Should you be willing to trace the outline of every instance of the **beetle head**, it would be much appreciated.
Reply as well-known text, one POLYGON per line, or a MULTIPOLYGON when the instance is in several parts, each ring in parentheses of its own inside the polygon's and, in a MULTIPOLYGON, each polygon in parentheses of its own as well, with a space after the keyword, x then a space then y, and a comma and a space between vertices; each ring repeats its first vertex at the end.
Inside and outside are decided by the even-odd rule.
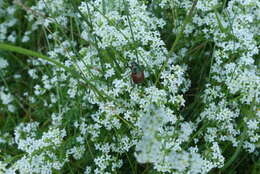
POLYGON ((131 66, 132 73, 138 73, 142 71, 143 70, 141 66, 135 62, 133 62, 132 61, 131 66))

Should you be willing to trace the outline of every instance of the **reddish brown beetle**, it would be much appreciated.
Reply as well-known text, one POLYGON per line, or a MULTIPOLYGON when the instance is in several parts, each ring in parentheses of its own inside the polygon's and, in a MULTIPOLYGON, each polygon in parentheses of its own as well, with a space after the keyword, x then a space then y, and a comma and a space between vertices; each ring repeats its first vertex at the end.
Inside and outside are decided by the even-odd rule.
POLYGON ((144 72, 143 67, 142 67, 135 62, 132 62, 132 66, 131 68, 132 72, 131 76, 134 83, 139 84, 137 83, 142 83, 144 80, 144 72))

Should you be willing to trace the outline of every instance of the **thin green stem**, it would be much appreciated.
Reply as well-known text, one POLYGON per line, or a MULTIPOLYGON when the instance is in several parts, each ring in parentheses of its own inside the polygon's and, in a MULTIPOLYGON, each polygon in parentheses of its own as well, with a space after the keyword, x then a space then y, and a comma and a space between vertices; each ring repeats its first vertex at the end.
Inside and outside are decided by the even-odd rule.
MULTIPOLYGON (((124 4, 125 12, 126 10, 126 15, 129 27, 130 27, 130 30, 133 42, 134 42, 134 45, 136 43, 133 32, 131 23, 130 19, 129 15, 130 16, 129 10, 128 10, 126 5, 125 0, 123 0, 124 4)), ((139 64, 138 52, 137 51, 136 47, 134 46, 135 53, 136 55, 137 63, 139 64)))
POLYGON ((240 142, 237 147, 235 152, 232 156, 225 164, 223 168, 220 169, 223 171, 225 171, 235 160, 241 151, 242 146, 246 135, 246 128, 243 132, 242 136, 241 134, 241 138, 240 142))
POLYGON ((169 52, 168 53, 167 57, 159 71, 158 75, 156 79, 155 85, 157 85, 159 82, 160 76, 162 72, 166 67, 170 58, 175 50, 176 47, 179 42, 180 39, 182 38, 184 30, 186 26, 189 22, 192 17, 194 11, 197 3, 198 1, 199 0, 195 0, 193 3, 193 4, 188 14, 185 18, 184 22, 175 40, 169 52))

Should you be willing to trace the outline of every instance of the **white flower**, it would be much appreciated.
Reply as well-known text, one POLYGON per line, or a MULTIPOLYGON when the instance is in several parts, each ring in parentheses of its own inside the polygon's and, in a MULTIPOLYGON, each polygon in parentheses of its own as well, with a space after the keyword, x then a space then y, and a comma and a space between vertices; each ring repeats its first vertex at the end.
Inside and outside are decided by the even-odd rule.
POLYGON ((8 60, 6 60, 2 57, 0 57, 0 70, 5 68, 9 65, 7 61, 8 60))
POLYGON ((87 166, 85 169, 84 174, 91 174, 92 170, 90 166, 87 166))
POLYGON ((29 71, 28 69, 28 74, 34 79, 38 78, 38 77, 36 73, 36 69, 30 69, 29 71))
POLYGON ((248 120, 247 123, 248 128, 251 129, 255 130, 259 128, 258 124, 259 126, 259 121, 255 120, 248 120))
POLYGON ((14 99, 14 97, 9 93, 6 94, 5 92, 1 91, 0 92, 0 99, 1 99, 3 104, 7 105, 11 103, 14 99))

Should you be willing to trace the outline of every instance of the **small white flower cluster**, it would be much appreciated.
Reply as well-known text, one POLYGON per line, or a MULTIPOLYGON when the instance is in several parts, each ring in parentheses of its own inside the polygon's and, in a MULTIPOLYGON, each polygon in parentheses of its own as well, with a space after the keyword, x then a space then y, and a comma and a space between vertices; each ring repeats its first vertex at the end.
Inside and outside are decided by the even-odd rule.
POLYGON ((63 129, 54 128, 50 128, 48 132, 44 132, 40 139, 37 134, 37 130, 39 126, 39 123, 35 122, 25 124, 21 123, 20 125, 16 127, 15 132, 15 142, 20 150, 21 150, 27 153, 23 157, 12 164, 8 169, 6 173, 14 173, 17 171, 24 173, 39 173, 48 174, 52 173, 52 169, 60 170, 64 164, 68 159, 59 159, 57 155, 58 154, 57 150, 62 145, 63 139, 66 135, 66 131, 63 129))
POLYGON ((7 60, 6 60, 2 57, 0 57, 0 70, 2 70, 8 67, 8 65, 9 65, 7 60))
POLYGON ((1 42, 5 41, 9 41, 10 42, 15 43, 17 38, 16 37, 17 34, 15 30, 11 29, 17 24, 18 21, 15 16, 15 15, 17 8, 15 5, 11 5, 10 2, 5 2, 4 0, 0 0, 0 40, 1 42))
POLYGON ((0 111, 3 112, 8 111, 12 113, 15 112, 16 109, 15 104, 15 99, 13 95, 9 92, 8 88, 4 87, 0 87, 0 111))
POLYGON ((211 68, 210 77, 211 75, 210 83, 206 85, 203 98, 204 98, 205 108, 199 120, 205 122, 207 119, 211 124, 211 129, 215 126, 217 131, 207 133, 206 137, 212 137, 208 140, 213 143, 224 141, 231 141, 234 147, 238 146, 239 141, 244 143, 243 147, 250 152, 254 152, 256 150, 255 146, 260 140, 256 129, 250 129, 249 126, 253 121, 256 126, 259 125, 260 119, 257 115, 257 107, 260 102, 260 78, 257 72, 257 66, 254 65, 255 57, 258 53, 257 42, 255 38, 258 35, 259 23, 257 23, 260 4, 256 1, 247 1, 233 0, 229 2, 221 15, 216 12, 209 13, 207 8, 201 4, 201 15, 195 16, 193 22, 202 27, 207 28, 207 32, 204 32, 206 38, 213 37, 215 45, 215 49, 212 56, 214 62, 211 68), (237 120, 242 118, 243 122, 237 126, 237 120), (244 131, 248 131, 246 137, 242 136, 244 131), (250 112, 247 111, 249 108, 250 112))
POLYGON ((195 128, 192 123, 184 122, 180 124, 180 128, 178 129, 175 127, 176 123, 169 120, 166 112, 162 108, 158 108, 157 106, 152 105, 147 108, 147 112, 141 117, 138 123, 138 127, 142 130, 143 134, 141 140, 137 143, 136 148, 136 157, 139 163, 153 163, 156 170, 163 172, 168 172, 175 171, 175 173, 182 173, 186 172, 197 173, 201 173, 206 172, 204 166, 206 163, 201 156, 195 149, 189 152, 183 150, 181 145, 188 141, 195 128))
MULTIPOLYGON (((199 130, 198 136, 204 137, 203 140, 207 142, 207 155, 203 155, 206 159, 211 161, 211 167, 223 167, 224 161, 223 153, 221 149, 220 143, 230 141, 235 148, 241 145, 249 152, 254 152, 258 155, 256 147, 259 147, 259 124, 260 120, 258 112, 260 100, 260 81, 258 68, 255 64, 256 58, 259 53, 257 45, 259 42, 257 40, 259 28, 259 11, 260 3, 256 1, 250 1, 232 0, 227 2, 227 6, 216 0, 199 1, 195 4, 198 11, 192 19, 192 23, 186 25, 184 33, 187 38, 193 37, 199 39, 202 35, 205 39, 209 39, 215 44, 211 62, 210 73, 210 78, 202 96, 204 108, 196 122, 197 126, 203 125, 202 130, 199 130), (222 13, 215 9, 222 7, 222 13)), ((185 9, 186 15, 189 12, 186 4, 192 4, 192 1, 167 1, 163 1, 162 8, 171 8, 172 6, 185 9)), ((196 145, 200 143, 196 138, 196 145)), ((184 21, 179 22, 184 24, 184 21)), ((193 45, 193 40, 190 44, 193 45)))

